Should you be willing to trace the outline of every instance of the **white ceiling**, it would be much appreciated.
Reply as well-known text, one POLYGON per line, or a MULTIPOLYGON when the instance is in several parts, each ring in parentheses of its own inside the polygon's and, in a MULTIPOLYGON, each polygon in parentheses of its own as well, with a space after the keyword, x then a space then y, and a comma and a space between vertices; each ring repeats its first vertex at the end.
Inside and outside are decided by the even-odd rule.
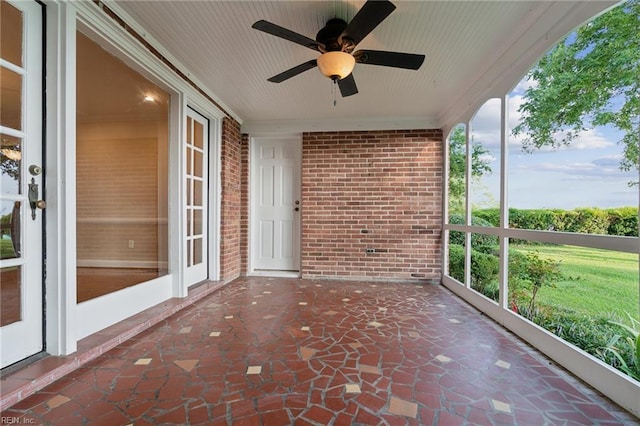
POLYGON ((255 21, 264 19, 312 38, 328 19, 336 16, 349 21, 363 4, 364 0, 296 1, 143 1, 117 0, 106 4, 140 25, 132 24, 166 55, 224 105, 243 123, 243 128, 253 130, 295 128, 299 130, 391 127, 444 127, 479 100, 493 91, 508 90, 542 53, 561 37, 588 18, 612 4, 608 1, 393 1, 398 8, 357 46, 361 48, 426 54, 426 59, 421 69, 416 71, 357 64, 353 73, 359 89, 358 95, 342 99, 337 92, 337 106, 333 106, 332 83, 314 68, 280 84, 267 82, 267 78, 316 57, 318 52, 250 28, 255 21))

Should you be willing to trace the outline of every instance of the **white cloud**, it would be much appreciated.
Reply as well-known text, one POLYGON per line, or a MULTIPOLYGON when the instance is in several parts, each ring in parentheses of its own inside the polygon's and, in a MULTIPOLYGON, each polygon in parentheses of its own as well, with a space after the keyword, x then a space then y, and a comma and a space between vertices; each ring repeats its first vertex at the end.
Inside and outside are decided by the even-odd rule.
POLYGON ((489 154, 484 154, 479 156, 479 160, 486 163, 492 163, 496 161, 497 159, 497 157, 493 155, 489 154))
POLYGON ((538 81, 531 79, 527 79, 526 75, 520 81, 514 88, 511 93, 511 94, 515 94, 519 95, 525 93, 527 89, 538 86, 538 81))
POLYGON ((606 167, 619 167, 620 161, 622 160, 623 156, 620 154, 613 154, 615 155, 610 155, 601 157, 593 160, 593 163, 599 166, 606 167))
MULTIPOLYGON (((590 128, 580 133, 577 138, 572 141, 569 145, 564 145, 557 148, 542 147, 539 151, 570 150, 580 150, 610 148, 615 145, 614 141, 604 135, 601 128, 590 128)), ((518 110, 524 101, 523 96, 519 95, 508 96, 508 116, 509 146, 516 148, 522 147, 525 136, 521 135, 515 136, 511 134, 512 129, 519 124, 522 115, 518 110)), ((560 141, 563 133, 559 132, 554 135, 556 140, 560 141)))
POLYGON ((473 141, 481 143, 484 147, 492 149, 499 148, 500 144, 501 118, 501 103, 499 98, 491 98, 480 107, 471 121, 471 136, 473 141))
POLYGON ((575 149, 579 150, 590 149, 599 149, 611 147, 615 145, 615 143, 606 138, 597 128, 592 128, 582 132, 578 137, 578 138, 571 142, 571 145, 561 148, 564 149, 575 149))
POLYGON ((581 180, 586 179, 624 179, 631 180, 634 176, 634 172, 630 171, 626 172, 620 170, 619 167, 620 156, 611 155, 598 158, 588 161, 562 162, 540 162, 532 164, 520 164, 511 170, 522 172, 539 173, 551 173, 564 175, 564 179, 570 180, 577 179, 581 180))

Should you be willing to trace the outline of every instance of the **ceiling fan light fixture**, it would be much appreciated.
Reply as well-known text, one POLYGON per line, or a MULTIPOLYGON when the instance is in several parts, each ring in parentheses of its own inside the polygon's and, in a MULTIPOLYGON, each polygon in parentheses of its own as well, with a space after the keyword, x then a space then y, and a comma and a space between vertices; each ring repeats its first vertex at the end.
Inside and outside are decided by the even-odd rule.
POLYGON ((325 76, 333 80, 340 80, 351 74, 355 65, 355 58, 350 54, 339 51, 330 51, 322 54, 317 60, 317 65, 321 73, 325 76))

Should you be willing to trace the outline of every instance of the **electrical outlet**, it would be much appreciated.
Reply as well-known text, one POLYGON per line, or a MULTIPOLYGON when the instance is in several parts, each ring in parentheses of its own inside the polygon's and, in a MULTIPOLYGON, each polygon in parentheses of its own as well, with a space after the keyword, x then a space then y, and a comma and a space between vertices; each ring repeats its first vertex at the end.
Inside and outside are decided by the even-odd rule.
POLYGON ((129 249, 133 249, 135 246, 135 241, 133 240, 129 240, 128 243, 128 247, 129 249))
POLYGON ((376 249, 374 248, 367 248, 366 251, 366 253, 375 253, 376 251, 376 249))

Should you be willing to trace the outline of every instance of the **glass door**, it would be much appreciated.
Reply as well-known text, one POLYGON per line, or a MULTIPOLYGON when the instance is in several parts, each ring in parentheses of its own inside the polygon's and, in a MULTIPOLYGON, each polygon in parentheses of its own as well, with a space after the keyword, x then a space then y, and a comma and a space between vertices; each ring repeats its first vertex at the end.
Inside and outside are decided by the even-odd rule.
POLYGON ((42 104, 42 7, 34 1, 11 1, 0 0, 0 167, 1 171, 0 206, 0 224, 1 228, 0 249, 0 338, 1 356, 0 367, 5 367, 41 351, 43 347, 43 274, 42 270, 43 258, 43 210, 46 205, 42 199, 44 183, 42 156, 43 135, 42 104))
POLYGON ((208 191, 207 187, 208 173, 209 120, 188 107, 186 123, 186 139, 183 145, 185 158, 185 231, 185 279, 188 286, 206 280, 208 276, 208 225, 208 191))

